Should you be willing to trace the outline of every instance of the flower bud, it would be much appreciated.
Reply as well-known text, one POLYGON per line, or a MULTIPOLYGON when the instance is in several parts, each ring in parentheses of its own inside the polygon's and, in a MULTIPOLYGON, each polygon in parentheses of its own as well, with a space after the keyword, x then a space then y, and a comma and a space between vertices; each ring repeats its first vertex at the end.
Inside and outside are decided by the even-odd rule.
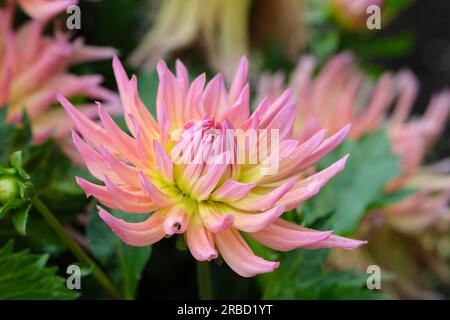
POLYGON ((7 176, 0 177, 0 205, 4 205, 5 204, 10 200, 20 197, 19 188, 16 178, 14 176, 6 175, 7 176))

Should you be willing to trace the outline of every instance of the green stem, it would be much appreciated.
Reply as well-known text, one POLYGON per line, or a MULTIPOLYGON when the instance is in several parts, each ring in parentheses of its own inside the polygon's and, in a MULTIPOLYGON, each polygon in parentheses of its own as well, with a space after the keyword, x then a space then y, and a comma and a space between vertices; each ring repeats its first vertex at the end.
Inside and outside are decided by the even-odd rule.
POLYGON ((211 274, 209 264, 208 262, 203 262, 197 261, 197 278, 198 290, 199 298, 202 300, 209 300, 213 299, 213 293, 211 279, 211 274))
POLYGON ((61 240, 83 264, 91 270, 94 277, 99 283, 110 297, 114 299, 120 299, 120 296, 113 285, 109 279, 93 260, 85 253, 74 239, 68 234, 64 228, 52 213, 47 207, 40 199, 36 194, 31 201, 33 205, 40 213, 59 237, 61 240))

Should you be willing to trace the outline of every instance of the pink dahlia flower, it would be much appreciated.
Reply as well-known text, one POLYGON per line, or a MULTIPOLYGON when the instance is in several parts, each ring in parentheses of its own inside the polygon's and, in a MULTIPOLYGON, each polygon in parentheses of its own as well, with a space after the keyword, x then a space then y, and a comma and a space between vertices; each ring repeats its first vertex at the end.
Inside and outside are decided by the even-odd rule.
POLYGON ((98 185, 77 177, 78 183, 88 195, 92 195, 107 207, 133 213, 152 213, 144 222, 130 223, 115 217, 99 206, 99 215, 125 243, 134 246, 148 246, 167 236, 183 234, 193 257, 200 261, 210 261, 220 255, 235 272, 246 277, 273 271, 280 264, 256 257, 242 236, 242 231, 267 247, 283 251, 299 248, 313 249, 334 247, 348 249, 356 248, 366 242, 336 236, 330 231, 317 231, 305 228, 280 218, 283 213, 315 195, 327 181, 343 169, 347 156, 322 171, 309 175, 307 170, 334 148, 346 137, 349 127, 345 127, 326 140, 323 130, 301 144, 291 135, 296 109, 291 102, 291 91, 286 91, 272 103, 265 100, 250 115, 247 59, 242 59, 230 89, 226 89, 222 75, 216 75, 205 87, 205 74, 200 75, 190 85, 188 72, 182 63, 177 60, 175 76, 161 60, 158 65, 159 86, 156 104, 157 120, 152 116, 139 97, 136 77, 128 78, 119 60, 115 57, 113 66, 130 135, 119 128, 99 103, 98 110, 101 126, 91 121, 62 96, 58 98, 71 117, 79 133, 73 132, 73 141, 91 173, 105 185, 98 185), (239 129, 245 132, 257 132, 256 139, 249 136, 240 141, 234 133, 239 129), (279 138, 270 140, 270 152, 260 153, 267 136, 279 138), (267 167, 274 159, 279 161, 278 169, 267 174, 267 167), (238 153, 248 158, 258 153, 257 161, 238 161, 238 153), (271 148, 276 143, 279 149, 271 148))
MULTIPOLYGON (((358 140, 362 135, 380 128, 383 123, 387 123, 389 136, 391 140, 393 152, 401 158, 401 174, 386 186, 386 192, 392 192, 404 188, 416 187, 424 190, 418 194, 383 211, 395 225, 405 230, 416 230, 419 226, 426 227, 448 212, 446 208, 449 200, 449 194, 443 190, 450 189, 450 177, 442 172, 431 172, 421 166, 427 152, 445 127, 450 109, 450 92, 446 90, 433 96, 423 117, 408 119, 418 92, 418 83, 415 77, 410 71, 404 70, 397 74, 385 73, 374 83, 364 76, 350 53, 346 52, 332 58, 314 78, 315 60, 308 56, 301 58, 288 86, 294 90, 298 112, 293 133, 302 141, 309 138, 319 129, 327 129, 332 133, 337 132, 341 126, 349 122, 353 125, 349 136, 358 140), (387 115, 392 105, 392 115, 387 115)), ((259 87, 259 96, 277 97, 284 88, 284 78, 281 74, 261 76, 259 87)))
POLYGON ((60 92, 68 97, 86 97, 86 103, 78 106, 79 110, 89 117, 96 116, 96 105, 88 101, 100 100, 105 102, 109 109, 118 104, 117 95, 101 86, 102 77, 98 75, 92 75, 80 76, 69 73, 68 69, 71 65, 113 57, 114 50, 106 47, 94 47, 85 45, 81 38, 70 41, 70 35, 57 31, 54 37, 46 36, 42 33, 46 23, 35 20, 26 23, 17 30, 13 30, 13 5, 9 5, 6 9, 0 9, 0 107, 8 107, 7 118, 9 122, 20 123, 24 110, 28 115, 31 121, 34 141, 38 142, 52 135, 61 141, 70 133, 71 121, 62 108, 56 106, 56 92, 60 92))
MULTIPOLYGON (((27 14, 31 17, 35 19, 43 21, 48 20, 58 14, 66 11, 66 9, 70 6, 78 3, 78 0, 15 0, 27 14)), ((10 1, 15 1, 13 0, 7 0, 10 1)))

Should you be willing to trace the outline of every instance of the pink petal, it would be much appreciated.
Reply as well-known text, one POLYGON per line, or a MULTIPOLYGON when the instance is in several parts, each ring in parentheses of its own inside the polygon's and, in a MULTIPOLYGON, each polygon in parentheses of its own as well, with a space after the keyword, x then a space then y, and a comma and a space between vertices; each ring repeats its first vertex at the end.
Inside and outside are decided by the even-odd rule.
POLYGON ((147 246, 155 243, 162 239, 165 235, 162 225, 164 220, 164 218, 162 214, 158 212, 153 213, 148 219, 143 222, 135 223, 129 223, 121 219, 115 217, 100 207, 97 207, 99 211, 99 215, 118 236, 127 244, 133 246, 147 246))
POLYGON ((122 182, 122 180, 112 171, 108 168, 102 156, 95 151, 91 148, 72 130, 72 139, 75 146, 79 152, 81 154, 86 165, 93 176, 100 180, 103 180, 106 174, 110 174, 112 178, 116 182, 122 182))
POLYGON ((72 105, 66 98, 61 95, 57 95, 58 100, 64 108, 71 118, 75 125, 82 135, 92 143, 97 146, 102 145, 106 146, 112 150, 116 150, 116 149, 103 129, 90 120, 83 114, 72 105))
POLYGON ((326 239, 310 245, 303 247, 306 249, 311 249, 316 250, 314 249, 331 248, 337 248, 349 250, 355 249, 363 245, 368 243, 367 241, 357 240, 352 239, 339 236, 335 235, 331 235, 330 237, 326 239))
POLYGON ((328 138, 312 153, 306 158, 304 160, 301 165, 297 168, 298 172, 299 172, 308 168, 317 162, 325 156, 340 144, 347 136, 351 127, 350 123, 344 127, 338 132, 332 136, 328 138))
POLYGON ((299 173, 300 172, 297 168, 301 165, 305 158, 309 156, 324 140, 326 134, 326 130, 319 131, 309 139, 296 148, 293 153, 286 157, 280 160, 278 173, 274 175, 269 175, 261 177, 258 181, 261 184, 263 184, 282 180, 299 173))
POLYGON ((106 188, 110 194, 112 201, 114 201, 119 209, 123 211, 135 213, 148 213, 155 210, 157 207, 151 202, 149 197, 140 192, 134 192, 128 191, 123 188, 118 186, 107 177, 105 177, 105 184, 106 188))
POLYGON ((204 73, 203 73, 194 80, 191 85, 188 91, 186 99, 184 111, 184 119, 198 119, 205 114, 203 107, 202 95, 206 77, 204 73))
POLYGON ((279 218, 264 230, 256 232, 250 234, 255 240, 266 246, 275 250, 284 251, 288 251, 304 247, 328 239, 332 233, 331 231, 317 231, 301 227, 280 218, 279 218))
POLYGON ((229 97, 229 100, 232 104, 238 98, 241 92, 246 84, 248 80, 248 75, 249 63, 246 57, 245 56, 240 59, 239 67, 238 65, 238 67, 233 81, 231 85, 228 97, 229 97))
POLYGON ((135 146, 136 144, 135 140, 127 134, 121 130, 108 113, 99 103, 98 105, 98 114, 102 124, 105 129, 107 133, 120 151, 120 154, 125 157, 132 162, 136 164, 141 163, 135 146))
POLYGON ((191 221, 188 226, 185 234, 185 238, 190 251, 194 258, 199 261, 210 261, 217 258, 218 254, 214 246, 211 233, 202 225, 201 221, 195 220, 197 221, 191 221))
POLYGON ((290 210, 294 208, 304 201, 312 197, 317 194, 324 185, 333 177, 344 169, 348 156, 348 154, 330 166, 315 174, 305 179, 300 180, 297 184, 293 186, 291 190, 284 196, 280 199, 279 203, 286 205, 286 210, 290 210))
POLYGON ((214 203, 206 204, 203 202, 199 202, 199 213, 202 221, 205 227, 210 231, 214 233, 220 232, 229 227, 233 225, 234 219, 233 215, 228 214, 223 214, 219 211, 214 203))
POLYGON ((231 205, 236 208, 247 211, 265 211, 273 207, 275 203, 288 193, 288 191, 292 188, 296 181, 296 178, 292 178, 280 186, 274 189, 269 192, 261 194, 252 193, 244 199, 239 201, 233 202, 231 205))
POLYGON ((403 70, 398 73, 397 78, 398 85, 399 97, 391 118, 393 122, 397 123, 401 123, 405 121, 408 117, 411 111, 411 109, 416 99, 419 89, 419 85, 417 80, 412 72, 408 70, 403 70))
POLYGON ((255 183, 243 183, 230 179, 225 182, 225 183, 212 193, 210 198, 213 200, 227 202, 232 202, 241 200, 247 197, 250 192, 256 185, 255 183))
POLYGON ((188 215, 186 211, 177 207, 171 207, 167 213, 163 226, 164 231, 167 235, 180 234, 185 233, 186 229, 189 222, 188 219, 188 215))
POLYGON ((155 139, 153 142, 153 150, 155 155, 155 159, 156 165, 159 170, 162 174, 166 181, 172 183, 173 181, 173 164, 171 159, 164 149, 161 146, 155 139))
POLYGON ((249 118, 250 112, 250 105, 249 101, 250 97, 250 91, 249 86, 250 85, 246 84, 243 89, 235 103, 229 109, 223 110, 222 114, 218 115, 219 122, 226 118, 232 123, 234 127, 239 127, 243 122, 249 118))
POLYGON ((206 115, 213 116, 213 117, 222 115, 222 114, 227 108, 228 104, 225 86, 223 76, 220 74, 218 74, 209 82, 204 91, 203 97, 204 103, 204 108, 206 115))
POLYGON ((225 163, 219 163, 211 166, 207 173, 199 178, 192 187, 191 194, 194 197, 199 201, 207 199, 212 191, 216 186, 219 181, 229 166, 225 163))
POLYGON ((138 170, 134 167, 128 165, 124 162, 117 159, 105 148, 102 145, 100 148, 100 152, 104 159, 107 165, 112 172, 116 173, 119 178, 126 183, 131 186, 138 188, 140 187, 140 183, 138 175, 138 170))
POLYGON ((95 198, 103 204, 111 208, 120 210, 120 209, 113 200, 110 193, 109 192, 106 188, 107 187, 97 185, 89 182, 80 177, 76 177, 76 181, 79 186, 85 191, 87 197, 93 196, 95 198))
POLYGON ((43 20, 47 20, 60 13, 66 10, 70 5, 77 4, 79 0, 61 0, 57 1, 39 0, 17 0, 25 12, 32 17, 36 19, 43 20))
POLYGON ((143 172, 140 172, 139 175, 140 182, 144 192, 150 197, 153 203, 161 207, 166 207, 169 202, 166 195, 161 192, 157 187, 153 185, 143 172))
POLYGON ((220 212, 232 214, 234 218, 233 226, 238 229, 247 232, 255 232, 260 231, 265 229, 274 221, 278 218, 284 213, 285 209, 284 205, 279 205, 269 210, 261 213, 255 213, 242 211, 234 209, 230 207, 223 206, 220 208, 220 212))
POLYGON ((239 233, 239 232, 232 228, 229 228, 219 233, 215 234, 216 244, 219 251, 225 261, 235 272, 244 277, 251 277, 263 273, 271 272, 279 267, 279 263, 265 260, 259 257, 255 256, 253 252, 239 233))

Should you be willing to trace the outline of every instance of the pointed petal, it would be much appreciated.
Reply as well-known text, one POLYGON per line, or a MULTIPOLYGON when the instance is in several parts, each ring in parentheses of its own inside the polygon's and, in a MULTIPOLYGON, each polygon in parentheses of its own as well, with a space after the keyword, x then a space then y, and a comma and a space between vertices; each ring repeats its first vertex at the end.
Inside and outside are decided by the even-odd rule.
POLYGON ((157 187, 153 185, 143 172, 139 172, 139 177, 141 184, 141 185, 144 191, 151 199, 153 203, 161 207, 166 207, 169 202, 166 195, 161 192, 157 187))
POLYGON ((348 156, 348 154, 330 166, 315 174, 305 179, 301 180, 287 193, 280 199, 279 203, 286 205, 286 210, 290 210, 294 208, 304 201, 312 197, 317 194, 324 185, 333 177, 344 169, 348 156))
POLYGON ((219 211, 214 203, 207 204, 204 202, 199 202, 199 213, 202 221, 205 227, 211 232, 216 233, 220 232, 229 227, 233 225, 234 219, 233 215, 228 214, 223 214, 219 211))
POLYGON ((352 126, 348 124, 338 132, 332 136, 328 138, 312 153, 305 159, 297 169, 299 173, 300 172, 308 168, 325 156, 340 144, 347 136, 352 126))
POLYGON ((229 99, 231 103, 235 103, 234 102, 239 96, 242 90, 246 84, 248 80, 248 77, 249 63, 246 57, 245 56, 240 59, 240 62, 238 67, 233 81, 230 88, 229 95, 229 99))
MULTIPOLYGON (((231 205, 236 208, 247 211, 265 211, 274 206, 274 204, 285 196, 294 185, 296 181, 296 177, 290 179, 286 182, 280 186, 266 193, 250 193, 245 199, 238 201, 232 203, 231 205)), ((255 191, 259 188, 256 188, 252 191, 255 191)))
POLYGON ((237 210, 227 206, 219 206, 220 213, 221 212, 233 215, 234 219, 233 226, 237 229, 247 232, 255 232, 260 231, 265 229, 274 221, 282 215, 285 210, 284 205, 279 205, 269 210, 261 213, 248 212, 237 210))
POLYGON ((247 197, 250 192, 256 185, 255 183, 243 183, 230 179, 225 182, 225 183, 212 193, 210 198, 213 200, 227 202, 232 202, 241 200, 247 197))
POLYGON ((265 246, 275 250, 284 251, 289 251, 298 248, 302 248, 329 238, 333 232, 329 231, 318 231, 301 227, 280 218, 273 222, 270 226, 263 230, 249 234, 251 237, 265 246))
POLYGON ((118 186, 113 182, 106 176, 105 179, 105 184, 106 188, 110 194, 111 198, 119 209, 126 212, 139 213, 148 213, 153 211, 158 207, 153 204, 148 196, 142 193, 138 192, 131 192, 124 189, 118 186))
POLYGON ((155 243, 162 239, 165 235, 162 226, 164 219, 163 215, 158 212, 153 213, 148 219, 143 222, 135 223, 129 223, 121 219, 115 217, 102 208, 98 206, 99 214, 103 221, 127 244, 133 246, 147 246, 155 243))
POLYGON ((196 220, 190 222, 188 226, 185 234, 185 238, 190 251, 194 258, 199 261, 210 261, 217 258, 218 254, 214 246, 214 245, 211 233, 204 227, 202 223, 199 219, 194 219, 196 220))
POLYGON ((76 177, 76 181, 79 186, 85 191, 87 197, 93 196, 95 198, 99 201, 106 206, 111 208, 114 209, 120 210, 120 209, 113 200, 111 195, 106 188, 107 187, 97 185, 89 182, 80 177, 76 177))
POLYGON ((93 144, 97 146, 102 145, 106 146, 112 150, 116 150, 116 149, 103 129, 97 125, 78 110, 64 97, 61 95, 57 95, 58 100, 64 108, 71 118, 79 132, 87 139, 93 144))
POLYGON ((173 181, 173 164, 171 158, 156 140, 154 140, 153 143, 153 149, 155 156, 155 160, 157 168, 159 169, 166 181, 172 183, 173 181))
POLYGON ((239 233, 239 232, 232 228, 229 228, 219 233, 215 234, 216 244, 219 251, 225 261, 235 272, 244 277, 251 277, 263 273, 271 272, 280 266, 278 262, 268 261, 254 255, 254 254, 248 245, 239 233))
POLYGON ((104 179, 105 175, 109 174, 115 182, 122 182, 122 180, 112 171, 108 168, 102 156, 98 152, 94 150, 85 143, 79 136, 75 131, 72 131, 72 139, 75 146, 81 155, 86 165, 93 176, 100 180, 104 179))

